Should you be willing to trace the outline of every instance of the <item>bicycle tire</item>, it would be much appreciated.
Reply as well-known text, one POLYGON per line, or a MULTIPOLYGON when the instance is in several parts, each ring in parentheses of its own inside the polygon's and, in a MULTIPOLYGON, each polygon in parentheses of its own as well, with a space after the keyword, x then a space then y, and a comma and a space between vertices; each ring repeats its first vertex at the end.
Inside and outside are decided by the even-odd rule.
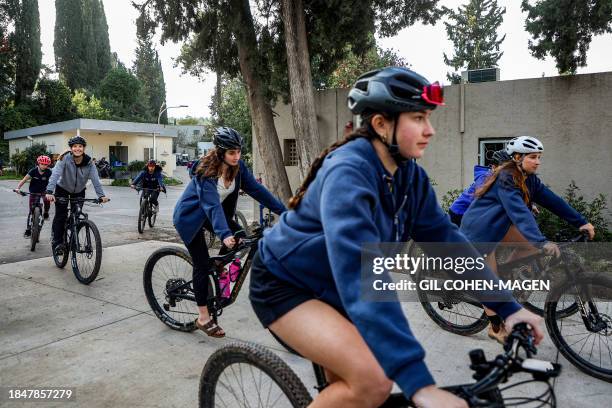
MULTIPOLYGON (((441 295, 430 296, 427 291, 417 289, 418 297, 422 307, 427 315, 440 327, 446 331, 456 334, 466 336, 478 333, 486 328, 490 321, 482 308, 460 300, 448 295, 444 295, 444 299, 437 299, 441 295), (459 323, 460 316, 465 318, 465 323, 459 323), (477 310, 471 311, 471 309, 482 309, 482 314, 477 310), (450 312, 455 308, 458 312, 450 312), (459 309, 465 309, 460 312, 459 309), (445 308, 448 310, 446 313, 445 308)), ((409 257, 418 257, 421 250, 413 241, 410 245, 407 251, 409 257)), ((418 289, 420 280, 424 278, 421 268, 412 275, 418 289)))
MULTIPOLYGON (((157 299, 153 286, 153 273, 158 262, 161 266, 163 257, 177 257, 189 264, 189 273, 192 274, 193 268, 193 263, 189 254, 186 249, 179 247, 171 246, 173 247, 163 247, 157 250, 147 259, 143 273, 143 285, 147 301, 152 310, 159 319, 170 328, 174 330, 186 332, 191 332, 196 330, 195 321, 198 315, 197 306, 193 301, 192 313, 186 312, 176 312, 182 314, 190 314, 192 316, 184 321, 179 320, 172 316, 166 308, 157 299)), ((209 299, 215 299, 218 292, 215 290, 214 279, 209 275, 208 285, 209 299)), ((169 265, 177 265, 177 260, 170 261, 166 260, 169 265)), ((179 299, 176 303, 189 302, 189 300, 183 299, 179 299)), ((167 289, 168 279, 166 279, 166 287, 167 289)), ((167 273, 164 278, 168 278, 167 273)), ((162 279, 156 277, 154 279, 162 279)))
POLYGON ((143 199, 140 206, 139 210, 138 221, 138 231, 141 235, 144 231, 144 228, 146 224, 147 220, 146 221, 147 214, 146 205, 147 201, 143 199))
POLYGON ((39 206, 35 206, 32 212, 31 220, 31 234, 30 239, 31 245, 30 249, 32 252, 34 251, 39 238, 40 226, 41 210, 39 206))
POLYGON ((153 206, 150 204, 149 203, 148 216, 148 224, 150 228, 153 228, 155 224, 157 215, 157 212, 153 212, 151 207, 153 206))
MULTIPOLYGON (((292 408, 302 408, 307 406, 312 402, 312 398, 303 383, 291 368, 275 354, 262 346, 252 343, 242 343, 235 342, 226 345, 215 351, 208 359, 201 373, 199 387, 199 408, 214 408, 216 399, 222 400, 221 390, 217 393, 217 385, 226 368, 239 364, 246 364, 250 369, 253 379, 253 384, 257 386, 254 369, 261 371, 275 383, 286 398, 292 408)), ((252 392, 248 394, 242 390, 240 397, 243 401, 238 401, 238 397, 234 396, 240 404, 249 396, 255 397, 252 392)), ((271 406, 268 397, 268 405, 264 405, 260 397, 258 402, 255 406, 262 407, 271 406)), ((232 393, 227 393, 226 388, 225 393, 227 398, 232 393)), ((239 406, 253 406, 245 403, 239 406)), ((274 400, 275 406, 278 400, 274 400)))
POLYGON ((234 220, 244 229, 246 235, 250 235, 250 229, 245 216, 239 211, 236 211, 234 216, 234 220))
POLYGON ((101 237, 96 225, 90 220, 82 220, 77 224, 76 231, 77 236, 73 238, 71 244, 74 245, 72 249, 72 255, 71 260, 73 272, 75 276, 80 283, 88 285, 96 279, 100 269, 102 257, 102 248, 101 237), (89 238, 91 245, 91 249, 94 253, 93 265, 89 274, 84 274, 84 265, 79 265, 79 255, 84 254, 81 250, 82 245, 86 245, 84 250, 89 250, 87 244, 80 242, 79 237, 80 233, 83 228, 85 228, 85 233, 89 238), (78 243, 79 248, 75 247, 78 243), (92 238, 95 242, 91 242, 92 238))
POLYGON ((208 248, 212 248, 216 241, 216 234, 215 236, 214 232, 211 232, 204 228, 204 237, 207 247, 208 248))
MULTIPOLYGON (((564 338, 562 331, 563 325, 563 320, 572 316, 560 316, 556 311, 559 302, 564 294, 570 294, 575 286, 575 280, 568 279, 552 290, 547 300, 545 311, 545 321, 548 333, 556 347, 567 360, 581 371, 591 376, 608 382, 612 382, 612 359, 609 370, 603 367, 599 367, 581 357, 572 347, 576 342, 568 345, 568 339, 564 338)), ((601 293, 605 293, 609 297, 612 292, 612 278, 599 274, 590 273, 581 275, 578 281, 584 291, 585 284, 591 287, 599 285, 600 288, 605 288, 601 293)), ((603 321, 607 323, 605 328, 594 334, 597 335, 603 331, 606 338, 612 338, 612 300, 605 304, 607 308, 603 311, 597 311, 603 315, 603 321)), ((583 318, 579 315, 575 318, 584 324, 583 318)), ((592 348, 596 343, 594 339, 592 348)), ((566 334, 567 338, 571 336, 566 334)), ((590 300, 587 305, 592 302, 590 300)), ((601 343, 599 345, 601 351, 601 343)))

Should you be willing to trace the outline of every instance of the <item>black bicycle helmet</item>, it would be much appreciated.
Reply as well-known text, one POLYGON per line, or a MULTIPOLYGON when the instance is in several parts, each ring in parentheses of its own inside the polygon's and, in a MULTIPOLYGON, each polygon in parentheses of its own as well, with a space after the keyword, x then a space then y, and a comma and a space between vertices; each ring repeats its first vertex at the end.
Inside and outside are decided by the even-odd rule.
POLYGON ((71 138, 70 138, 68 142, 68 144, 70 147, 74 145, 75 144, 80 144, 84 146, 88 145, 87 144, 86 140, 83 137, 79 136, 75 136, 71 138))
POLYGON ((505 162, 512 160, 512 159, 505 149, 495 151, 492 156, 492 160, 495 165, 500 165, 504 163, 505 162))
POLYGON ((220 127, 215 129, 213 136, 213 143, 216 148, 224 150, 242 149, 243 139, 241 135, 235 130, 231 128, 227 127, 220 127))
POLYGON ((443 90, 438 82, 431 84, 422 76, 407 68, 395 67, 387 67, 387 68, 371 71, 360 76, 348 95, 348 108, 354 114, 362 114, 370 112, 379 112, 394 116, 395 120, 392 139, 387 146, 391 155, 399 166, 411 159, 401 154, 396 138, 397 116, 403 112, 410 112, 432 110, 440 105, 444 105, 443 98, 443 90))
POLYGON ((439 105, 443 105, 443 91, 439 83, 430 84, 428 80, 410 69, 398 67, 389 67, 368 72, 359 77, 348 95, 348 108, 354 114, 361 114, 365 111, 380 112, 391 114, 398 114, 402 112, 421 111, 427 109, 434 109, 439 105))

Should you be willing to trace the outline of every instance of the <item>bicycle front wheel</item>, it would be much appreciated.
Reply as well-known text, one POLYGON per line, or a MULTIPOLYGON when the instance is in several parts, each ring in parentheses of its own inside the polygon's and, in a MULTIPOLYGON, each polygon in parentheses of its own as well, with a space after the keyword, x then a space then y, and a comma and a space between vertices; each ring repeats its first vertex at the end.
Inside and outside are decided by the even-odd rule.
POLYGON ((545 320, 547 329, 554 344, 569 362, 585 373, 608 382, 612 382, 612 278, 599 274, 584 274, 573 279, 569 279, 551 292, 545 307, 545 320), (572 305, 576 305, 578 312, 570 315, 559 313, 572 305))
POLYGON ((95 224, 89 220, 83 220, 78 223, 76 230, 76 235, 72 241, 72 268, 76 278, 80 283, 89 284, 95 280, 99 272, 102 256, 102 246, 100 234, 95 224))
POLYGON ((31 225, 31 251, 35 251, 36 245, 39 239, 40 228, 41 210, 39 206, 35 206, 32 212, 31 225))
POLYGON ((289 366, 276 355, 260 345, 249 343, 230 343, 214 352, 207 361, 200 378, 199 393, 199 408, 228 407, 280 407, 301 408, 310 405, 312 399, 305 386, 289 366))

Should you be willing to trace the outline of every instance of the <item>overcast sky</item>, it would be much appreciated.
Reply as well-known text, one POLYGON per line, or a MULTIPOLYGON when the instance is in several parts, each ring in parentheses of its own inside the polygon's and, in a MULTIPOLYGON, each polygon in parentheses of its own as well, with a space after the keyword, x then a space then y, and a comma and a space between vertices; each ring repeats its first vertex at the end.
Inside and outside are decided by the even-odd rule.
MULTIPOLYGON (((442 53, 452 54, 452 44, 447 39, 444 24, 440 21, 436 26, 427 26, 418 24, 403 30, 396 37, 379 39, 379 44, 384 48, 392 48, 412 65, 413 69, 427 77, 431 81, 438 80, 447 82, 446 75, 448 68, 443 62, 442 53)), ((507 34, 502 46, 503 55, 500 61, 501 80, 507 80, 557 75, 554 62, 550 57, 543 61, 536 59, 530 55, 527 46, 529 35, 524 29, 525 14, 520 11, 520 0, 498 0, 498 5, 506 7, 507 11, 500 29, 500 35, 507 34)), ((214 73, 201 79, 181 74, 181 69, 174 66, 174 59, 179 55, 181 44, 166 43, 163 47, 158 42, 157 46, 163 67, 166 84, 168 106, 184 104, 190 107, 170 111, 169 116, 209 116, 209 103, 214 92, 215 80, 214 73)), ((137 13, 128 0, 103 0, 108 24, 111 50, 117 53, 121 61, 128 67, 132 66, 137 45, 135 21, 137 13)), ((593 38, 587 57, 588 67, 579 68, 578 73, 587 73, 612 71, 612 33, 593 38)), ((43 63, 54 66, 53 43, 55 16, 54 0, 39 0, 43 63)), ((440 4, 455 9, 467 0, 441 0, 440 4)))

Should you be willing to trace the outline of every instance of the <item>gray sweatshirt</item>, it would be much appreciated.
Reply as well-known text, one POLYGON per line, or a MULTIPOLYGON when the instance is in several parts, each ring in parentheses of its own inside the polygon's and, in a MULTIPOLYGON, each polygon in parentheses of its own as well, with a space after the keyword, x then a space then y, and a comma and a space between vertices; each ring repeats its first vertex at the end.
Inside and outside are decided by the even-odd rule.
POLYGON ((53 194, 57 185, 70 193, 79 193, 85 189, 87 182, 90 178, 98 197, 106 196, 105 195, 100 182, 97 170, 91 159, 88 155, 84 155, 81 165, 77 166, 71 153, 67 153, 62 160, 57 161, 47 186, 47 194, 53 194))

